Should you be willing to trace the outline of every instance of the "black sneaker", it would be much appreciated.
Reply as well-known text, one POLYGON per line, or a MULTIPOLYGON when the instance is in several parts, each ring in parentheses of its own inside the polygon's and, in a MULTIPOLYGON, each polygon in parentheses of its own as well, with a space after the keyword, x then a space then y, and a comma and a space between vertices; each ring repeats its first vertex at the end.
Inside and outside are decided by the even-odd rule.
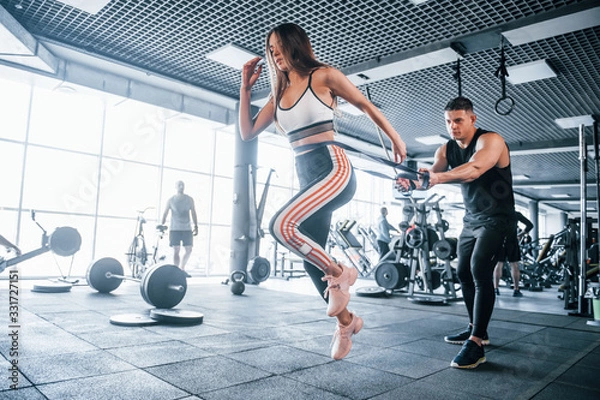
MULTIPOLYGON (((471 335, 472 330, 472 326, 469 324, 466 330, 457 334, 453 335, 449 335, 444 337, 445 342, 455 344, 463 345, 471 335)), ((490 345, 490 341, 487 333, 487 331, 482 339, 482 345, 490 345)))
POLYGON ((521 297, 523 296, 520 290, 517 290, 513 291, 513 297, 521 297))
POLYGON ((472 340, 466 340, 461 350, 451 363, 451 367, 465 369, 469 369, 476 368, 478 365, 486 362, 485 353, 483 347, 478 345, 472 340))
POLYGON ((499 289, 497 288, 495 288, 495 292, 496 296, 499 296, 500 294, 499 289))

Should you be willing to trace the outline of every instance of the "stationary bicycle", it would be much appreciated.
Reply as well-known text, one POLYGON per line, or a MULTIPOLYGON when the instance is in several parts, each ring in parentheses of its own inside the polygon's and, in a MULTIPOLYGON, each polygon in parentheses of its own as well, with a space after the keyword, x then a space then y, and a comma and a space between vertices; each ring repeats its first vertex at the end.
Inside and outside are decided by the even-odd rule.
POLYGON ((153 247, 152 253, 148 253, 144 231, 144 226, 147 221, 144 216, 145 211, 154 207, 148 207, 143 210, 138 210, 135 234, 127 253, 126 254, 128 258, 128 264, 130 268, 132 278, 141 279, 145 271, 151 266, 165 259, 165 255, 158 257, 158 251, 159 243, 168 228, 166 225, 156 225, 156 241, 153 247))

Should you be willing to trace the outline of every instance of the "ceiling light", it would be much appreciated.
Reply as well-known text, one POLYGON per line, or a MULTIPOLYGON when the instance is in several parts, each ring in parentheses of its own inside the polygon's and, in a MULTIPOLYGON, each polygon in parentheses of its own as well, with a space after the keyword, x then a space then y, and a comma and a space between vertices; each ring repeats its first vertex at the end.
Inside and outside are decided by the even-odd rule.
POLYGON ((373 67, 357 71, 349 70, 346 74, 349 80, 356 85, 366 84, 420 70, 457 61, 458 55, 452 48, 448 47, 422 54, 418 54, 418 50, 393 55, 374 62, 365 63, 368 65, 373 65, 373 67))
POLYGON ((423 144, 428 145, 439 145, 447 143, 449 139, 441 135, 433 135, 429 136, 423 136, 415 138, 415 140, 423 144))
POLYGON ((91 14, 95 14, 99 12, 102 8, 108 4, 112 0, 56 0, 58 1, 91 14))
POLYGON ((596 26, 600 23, 600 6, 590 9, 551 19, 519 28, 503 32, 502 35, 514 46, 553 37, 575 31, 577 31, 596 26))
POLYGON ((513 175, 513 180, 527 180, 531 178, 527 175, 523 174, 513 175))
POLYGON ((592 115, 581 115, 583 116, 578 116, 566 118, 555 119, 555 122, 563 129, 578 128, 582 124, 586 126, 590 126, 594 124, 594 119, 592 115))
POLYGON ((551 194, 551 197, 556 198, 569 198, 572 196, 569 194, 551 194))
POLYGON ((428 1, 430 0, 411 0, 409 1, 415 5, 419 5, 428 1))
POLYGON ((549 64, 548 64, 546 60, 538 60, 531 62, 507 67, 508 74, 507 79, 512 85, 533 81, 556 77, 558 76, 549 64))
POLYGON ((244 64, 253 58, 259 56, 246 50, 234 44, 228 44, 207 54, 206 57, 212 60, 239 70, 242 70, 244 64))

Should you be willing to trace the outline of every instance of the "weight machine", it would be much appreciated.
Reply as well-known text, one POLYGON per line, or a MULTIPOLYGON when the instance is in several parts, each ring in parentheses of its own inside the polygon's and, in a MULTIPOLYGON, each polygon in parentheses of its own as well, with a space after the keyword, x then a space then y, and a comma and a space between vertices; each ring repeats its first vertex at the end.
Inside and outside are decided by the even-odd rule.
MULTIPOLYGON (((48 235, 46 230, 36 221, 34 209, 31 212, 31 218, 42 231, 41 246, 37 249, 27 252, 18 256, 7 259, 0 257, 0 274, 7 268, 42 254, 50 251, 56 255, 65 257, 72 256, 80 249, 81 243, 81 236, 75 228, 69 227, 57 227, 53 233, 48 235)), ((52 281, 48 284, 34 284, 32 291, 39 292, 65 292, 69 291, 75 282, 68 281, 67 278, 70 274, 70 268, 68 274, 64 275, 59 265, 59 270, 61 277, 56 281, 52 281)))
POLYGON ((418 202, 410 195, 411 203, 404 206, 403 211, 405 218, 400 224, 402 234, 392 242, 390 251, 375 268, 375 279, 378 285, 394 293, 407 295, 411 301, 434 304, 445 304, 450 300, 458 300, 456 293, 458 280, 454 269, 451 265, 451 261, 456 257, 456 239, 446 238, 445 233, 448 228, 448 223, 442 217, 442 211, 438 203, 445 197, 434 194, 422 202, 418 202), (427 217, 432 210, 436 213, 437 221, 435 225, 428 224, 427 217), (433 292, 441 286, 445 289, 443 294, 433 292), (415 217, 412 227, 409 223, 415 217), (437 263, 439 258, 444 263, 437 263))

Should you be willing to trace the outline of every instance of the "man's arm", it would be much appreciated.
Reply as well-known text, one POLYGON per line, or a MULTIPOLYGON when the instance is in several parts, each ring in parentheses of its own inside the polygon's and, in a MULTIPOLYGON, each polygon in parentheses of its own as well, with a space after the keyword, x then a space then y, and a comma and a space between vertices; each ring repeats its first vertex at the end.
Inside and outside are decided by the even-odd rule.
POLYGON ((168 214, 170 210, 170 200, 169 200, 163 214, 161 221, 161 225, 165 225, 168 215, 168 214))
POLYGON ((521 235, 525 235, 526 234, 533 229, 534 225, 530 220, 521 213, 520 212, 516 212, 517 217, 518 221, 519 222, 523 223, 525 226, 523 230, 522 228, 521 235))
POLYGON ((192 197, 191 209, 191 213, 193 224, 193 235, 197 235, 198 233, 198 226, 197 215, 193 198, 192 197))

